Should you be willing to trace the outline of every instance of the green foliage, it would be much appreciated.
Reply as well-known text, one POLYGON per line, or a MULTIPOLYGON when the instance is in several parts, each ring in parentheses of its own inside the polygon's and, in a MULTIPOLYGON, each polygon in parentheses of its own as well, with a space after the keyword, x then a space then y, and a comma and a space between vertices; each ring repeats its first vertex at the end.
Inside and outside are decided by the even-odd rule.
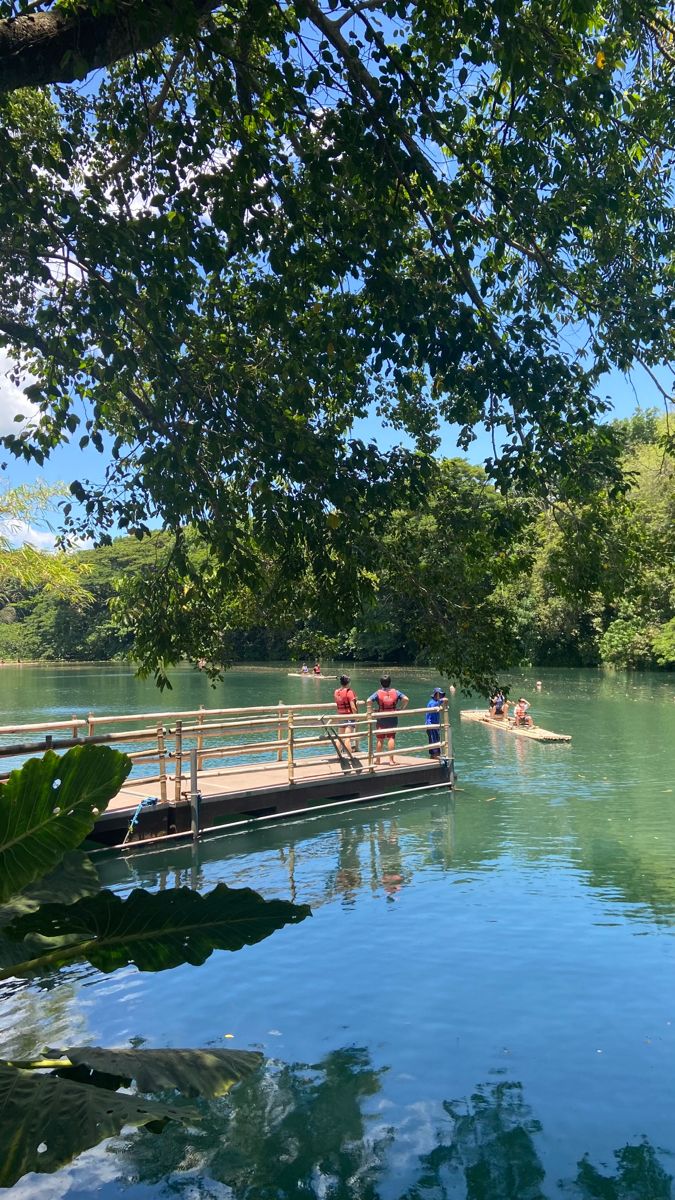
POLYGON ((45 904, 36 912, 22 915, 6 927, 5 935, 17 943, 28 937, 30 949, 24 961, 0 971, 0 979, 28 971, 58 967, 68 962, 84 959, 106 974, 132 962, 141 971, 162 971, 186 963, 199 966, 216 949, 233 951, 258 942, 286 924, 299 922, 310 914, 310 907, 277 900, 266 901, 252 889, 229 889, 225 884, 219 884, 205 896, 184 887, 158 893, 135 890, 125 899, 105 890, 92 897, 84 897, 73 905, 45 904), (33 940, 40 938, 42 953, 32 957, 33 940))
POLYGON ((96 37, 109 17, 100 7, 69 6, 70 48, 57 54, 33 13, 23 22, 20 4, 0 23, 0 36, 38 22, 19 56, 4 48, 1 339, 32 379, 35 422, 2 439, 19 456, 41 463, 65 439, 111 451, 103 480, 71 481, 72 506, 63 510, 74 531, 104 538, 117 528, 142 533, 154 518, 179 541, 186 525, 196 530, 209 549, 206 596, 180 600, 186 564, 179 562, 164 594, 146 598, 147 622, 167 614, 139 659, 147 672, 192 653, 199 626, 210 659, 219 653, 218 622, 240 589, 268 595, 268 563, 277 561, 287 590, 301 589, 312 571, 316 603, 327 622, 331 604, 345 610, 373 602, 373 540, 387 536, 391 502, 411 508, 438 443, 439 423, 458 426, 465 449, 481 426, 494 435, 487 476, 501 489, 577 504, 605 489, 611 500, 621 485, 618 455, 626 448, 614 430, 596 426, 606 406, 598 382, 608 368, 627 370, 640 359, 651 369, 671 360, 673 227, 670 175, 662 159, 675 140, 675 105, 669 20, 657 10, 573 1, 480 6, 426 0, 412 6, 400 0, 324 9, 311 0, 270 9, 241 4, 165 6, 149 31, 141 10, 124 11, 124 35, 96 37), (355 435, 354 427, 370 411, 401 434, 402 445, 387 451, 355 435), (42 80, 71 82, 99 67, 85 87, 60 87, 57 97, 39 89, 42 80))
POLYGON ((638 618, 628 619, 617 618, 608 627, 600 639, 599 650, 603 662, 611 666, 626 668, 644 667, 651 660, 652 641, 651 631, 638 618))
MULTIPOLYGON (((28 521, 43 520, 56 498, 63 497, 63 486, 50 486, 42 483, 3 490, 0 494, 0 601, 6 601, 14 589, 31 589, 44 588, 49 594, 83 604, 89 599, 83 580, 87 568, 79 561, 62 551, 49 554, 38 550, 28 542, 16 548, 11 545, 12 535, 18 529, 23 531, 28 521)), ((4 649, 0 641, 0 652, 4 649)))
POLYGON ((675 617, 654 632, 652 639, 652 647, 656 661, 661 666, 671 666, 675 665, 675 617))
POLYGON ((67 851, 77 848, 92 829, 97 816, 118 791, 131 769, 131 761, 124 755, 105 747, 95 746, 77 746, 60 756, 50 750, 42 759, 31 759, 19 769, 12 772, 7 782, 0 786, 0 903, 57 866, 67 851))
MULTIPOLYGON (((675 526, 675 469, 665 443, 665 422, 650 410, 615 424, 617 439, 625 446, 624 467, 631 485, 621 498, 600 490, 593 501, 544 503, 515 491, 503 498, 480 470, 459 460, 439 461, 429 473, 427 493, 389 506, 386 529, 368 544, 369 599, 355 612, 339 582, 328 605, 321 598, 326 584, 310 563, 294 585, 284 574, 282 554, 264 560, 264 583, 257 589, 234 583, 202 538, 186 530, 178 554, 165 535, 117 539, 111 546, 82 552, 93 600, 86 608, 46 596, 17 595, 9 611, 31 657, 92 658, 131 653, 143 672, 165 684, 172 664, 183 656, 206 660, 211 675, 234 661, 313 657, 435 665, 465 682, 483 687, 497 669, 518 661, 555 664, 668 666, 666 632, 673 615, 675 584, 672 531, 675 526), (608 632, 615 621, 629 622, 637 641, 620 625, 608 632)), ((251 539, 251 553, 262 555, 251 539)))
POLYGON ((171 1119, 188 1120, 197 1114, 187 1108, 145 1100, 139 1097, 85 1086, 70 1080, 23 1070, 0 1064, 0 1187, 11 1187, 27 1172, 52 1172, 86 1149, 121 1131, 124 1126, 139 1126, 171 1119))

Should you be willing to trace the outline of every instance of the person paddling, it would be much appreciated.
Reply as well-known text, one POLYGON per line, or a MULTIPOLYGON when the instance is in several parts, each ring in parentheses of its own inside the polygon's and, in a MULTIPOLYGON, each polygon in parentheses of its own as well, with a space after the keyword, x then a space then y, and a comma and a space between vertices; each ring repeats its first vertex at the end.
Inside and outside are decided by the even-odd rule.
POLYGON ((358 745, 352 738, 356 731, 356 724, 354 717, 357 712, 357 697, 350 685, 350 678, 343 674, 340 678, 340 686, 333 691, 338 713, 342 718, 338 726, 338 730, 349 754, 352 755, 358 752, 358 745))
POLYGON ((395 730, 398 724, 398 716, 391 715, 398 709, 402 710, 406 708, 410 700, 403 692, 391 687, 391 675, 385 675, 381 677, 380 688, 368 698, 369 702, 377 705, 379 713, 384 714, 378 717, 376 727, 376 757, 379 761, 383 753, 385 740, 390 756, 390 764, 395 765, 394 753, 395 747, 395 730))
POLYGON ((321 674, 321 667, 320 663, 316 662, 313 668, 312 673, 316 676, 322 675, 321 674))

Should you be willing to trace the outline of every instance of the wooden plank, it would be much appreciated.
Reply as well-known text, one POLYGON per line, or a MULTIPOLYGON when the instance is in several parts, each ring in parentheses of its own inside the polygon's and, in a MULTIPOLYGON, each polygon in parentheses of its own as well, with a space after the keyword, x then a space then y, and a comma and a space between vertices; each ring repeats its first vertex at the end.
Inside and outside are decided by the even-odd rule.
POLYGON ((463 720, 476 722, 530 740, 544 743, 559 742, 571 742, 571 735, 560 734, 535 726, 531 728, 520 726, 516 727, 507 719, 498 719, 492 718, 483 710, 460 710, 460 716, 463 720))

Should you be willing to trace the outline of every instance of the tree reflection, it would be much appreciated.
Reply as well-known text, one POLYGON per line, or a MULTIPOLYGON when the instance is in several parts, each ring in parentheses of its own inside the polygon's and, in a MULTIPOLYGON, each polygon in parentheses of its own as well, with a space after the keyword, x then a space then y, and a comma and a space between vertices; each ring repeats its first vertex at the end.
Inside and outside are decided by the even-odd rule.
POLYGON ((419 1179, 405 1194, 404 1200, 453 1200, 460 1196, 470 1200, 546 1200, 542 1188, 545 1172, 534 1144, 533 1135, 541 1131, 540 1123, 532 1117, 523 1099, 521 1084, 505 1082, 478 1088, 469 1102, 444 1101, 443 1108, 449 1119, 446 1138, 428 1154, 421 1157, 419 1179))
POLYGON ((316 1065, 269 1064, 262 1078, 241 1083, 229 1099, 203 1105, 203 1119, 191 1131, 176 1125, 158 1137, 142 1132, 124 1148, 122 1170, 133 1160, 133 1179, 155 1184, 171 1176, 171 1191, 182 1191, 181 1182, 191 1195, 212 1195, 212 1181, 227 1185, 236 1200, 295 1200, 300 1196, 326 1196, 333 1200, 380 1200, 377 1182, 392 1135, 368 1136, 363 1104, 380 1089, 382 1071, 373 1069, 367 1050, 351 1047, 332 1052, 316 1065))
POLYGON ((628 1145, 615 1153, 618 1169, 616 1175, 608 1176, 601 1173, 594 1167, 586 1156, 580 1161, 576 1180, 571 1190, 571 1194, 584 1200, 671 1200, 673 1179, 664 1169, 658 1160, 655 1151, 645 1137, 637 1146, 628 1145))

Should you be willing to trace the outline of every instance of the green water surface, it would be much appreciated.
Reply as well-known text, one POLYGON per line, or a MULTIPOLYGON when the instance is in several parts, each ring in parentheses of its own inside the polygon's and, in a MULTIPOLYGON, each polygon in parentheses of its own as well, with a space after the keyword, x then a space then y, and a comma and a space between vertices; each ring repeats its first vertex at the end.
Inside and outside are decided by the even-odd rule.
MULTIPOLYGON (((216 951, 201 967, 186 966, 152 976, 130 967, 107 976, 84 964, 29 982, 1 984, 2 1056, 29 1057, 50 1046, 81 1044, 260 1048, 268 1059, 264 1071, 220 1101, 204 1102, 199 1124, 125 1134, 85 1153, 54 1176, 27 1176, 12 1190, 17 1197, 177 1197, 231 1200, 523 1200, 665 1200, 675 1193, 675 972, 673 963, 675 907, 675 680, 665 675, 621 675, 572 670, 539 672, 544 690, 534 693, 534 677, 511 676, 513 692, 525 691, 542 726, 572 734, 572 745, 539 745, 458 720, 467 699, 451 699, 459 789, 454 797, 442 790, 326 814, 179 847, 100 862, 103 883, 124 894, 134 887, 164 888, 183 882, 206 891, 220 881, 311 904, 313 917, 235 954, 216 951)), ((96 711, 147 711, 330 698, 331 683, 286 678, 285 669, 249 668, 234 671, 213 691, 195 671, 179 672, 174 692, 161 696, 121 666, 1 668, 0 723, 96 711)), ((436 679, 431 673, 402 670, 393 682, 422 704, 436 679)), ((377 683, 376 671, 353 671, 357 693, 364 697, 377 683)))

